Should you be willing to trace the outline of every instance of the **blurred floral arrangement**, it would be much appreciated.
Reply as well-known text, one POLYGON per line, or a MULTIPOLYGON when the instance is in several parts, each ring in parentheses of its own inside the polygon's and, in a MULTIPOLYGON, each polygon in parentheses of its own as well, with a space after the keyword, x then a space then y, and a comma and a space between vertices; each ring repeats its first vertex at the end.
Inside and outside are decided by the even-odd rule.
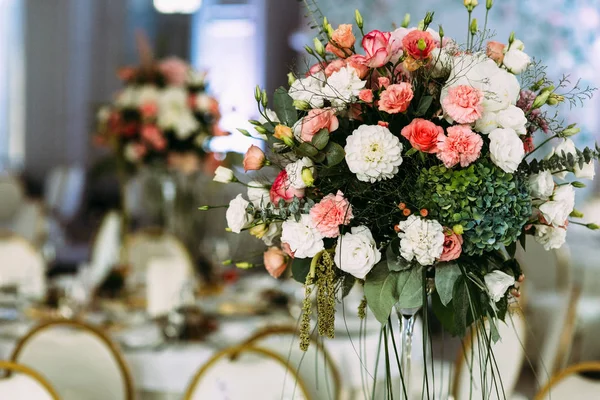
POLYGON ((97 126, 94 139, 95 143, 108 146, 114 151, 115 155, 131 169, 141 165, 167 162, 170 167, 185 170, 199 169, 199 158, 206 153, 205 144, 210 137, 228 134, 219 129, 218 124, 220 117, 218 100, 206 93, 205 73, 196 71, 187 63, 175 57, 155 61, 149 56, 145 56, 140 66, 121 68, 117 74, 125 86, 117 94, 113 103, 102 107, 97 114, 97 126))
MULTIPOLYGON (((311 328, 311 293, 317 292, 318 333, 333 338, 334 304, 358 282, 364 285, 365 299, 358 314, 364 315, 367 305, 381 323, 386 324, 393 308, 418 309, 431 300, 435 314, 449 332, 462 336, 473 323, 492 322, 491 339, 499 340, 495 321, 504 320, 511 297, 518 296, 518 286, 524 277, 514 256, 518 244, 524 247, 527 233, 549 250, 563 245, 569 223, 597 229, 598 225, 577 221, 584 216, 574 208, 575 190, 586 185, 571 178, 594 179, 594 162, 600 155, 600 148, 577 149, 571 138, 580 131, 575 124, 565 126, 555 107, 565 102, 575 105, 592 96, 594 88, 568 87, 568 78, 555 83, 546 77, 545 68, 526 54, 524 43, 511 34, 506 43, 489 40, 487 25, 492 0, 485 3, 485 20, 482 30, 472 14, 478 4, 476 0, 463 1, 468 13, 468 38, 463 46, 445 35, 442 26, 432 30, 433 12, 412 28, 408 16, 397 30, 363 32, 363 16, 356 10, 355 25, 343 24, 334 30, 326 18, 313 14, 319 35, 306 51, 317 60, 304 77, 289 75, 289 89, 278 88, 270 101, 266 92, 257 87, 255 95, 262 121, 250 121, 271 150, 267 153, 253 145, 244 158, 244 170, 259 170, 267 164, 281 168, 274 182, 249 181, 247 199, 239 194, 227 207, 227 223, 233 233, 248 231, 271 247, 264 254, 265 268, 277 278, 291 265, 292 277, 305 285, 306 297, 301 324, 301 347, 306 348, 311 328), (546 143, 556 144, 544 158, 536 158, 546 143), (362 35, 360 55, 356 45, 355 28, 362 35)), ((220 167, 213 178, 223 183, 240 182, 231 170, 220 167)), ((235 265, 246 268, 254 266, 242 260, 235 265)))

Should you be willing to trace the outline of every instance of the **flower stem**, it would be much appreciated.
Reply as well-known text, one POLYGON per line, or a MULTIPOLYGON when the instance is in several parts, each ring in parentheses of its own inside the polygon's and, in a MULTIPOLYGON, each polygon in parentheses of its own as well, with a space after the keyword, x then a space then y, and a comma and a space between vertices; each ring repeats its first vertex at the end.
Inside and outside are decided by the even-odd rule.
POLYGON ((471 33, 470 31, 472 11, 469 10, 468 12, 468 16, 467 35, 467 51, 471 50, 470 49, 470 39, 471 33))
POLYGON ((558 135, 554 135, 545 140, 533 150, 525 156, 525 159, 535 152, 537 150, 542 147, 548 142, 558 137, 558 135))

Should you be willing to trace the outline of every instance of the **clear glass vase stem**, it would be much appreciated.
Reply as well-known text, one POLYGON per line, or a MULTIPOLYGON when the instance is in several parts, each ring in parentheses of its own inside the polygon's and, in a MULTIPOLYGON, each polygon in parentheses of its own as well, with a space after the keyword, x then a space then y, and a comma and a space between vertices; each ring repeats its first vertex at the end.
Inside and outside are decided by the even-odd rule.
POLYGON ((411 367, 412 341, 413 334, 416 316, 419 308, 407 309, 396 307, 396 310, 400 326, 401 340, 401 352, 400 365, 402 377, 402 384, 404 387, 401 393, 401 399, 406 400, 410 397, 411 367))

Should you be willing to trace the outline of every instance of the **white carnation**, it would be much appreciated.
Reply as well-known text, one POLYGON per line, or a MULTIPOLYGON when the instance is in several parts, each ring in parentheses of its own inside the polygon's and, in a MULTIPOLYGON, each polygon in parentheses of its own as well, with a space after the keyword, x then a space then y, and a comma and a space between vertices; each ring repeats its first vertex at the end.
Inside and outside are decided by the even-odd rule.
POLYGON ((474 129, 479 132, 483 134, 488 134, 492 131, 499 127, 499 124, 497 120, 497 112, 485 112, 475 123, 474 129))
POLYGON ((548 199, 552 194, 554 190, 554 185, 555 185, 552 174, 548 171, 543 171, 537 174, 532 174, 529 178, 530 190, 532 197, 544 200, 548 199))
POLYGON ((214 181, 222 183, 227 183, 232 182, 236 179, 235 178, 233 171, 230 169, 219 165, 215 171, 215 174, 213 178, 213 182, 214 181))
POLYGON ((511 104, 507 109, 497 112, 496 120, 500 127, 513 129, 516 133, 520 135, 524 135, 527 133, 526 129, 527 119, 524 114, 523 110, 511 104))
MULTIPOLYGON (((569 138, 565 138, 563 141, 552 150, 548 157, 550 157, 556 153, 557 154, 562 155, 563 151, 566 155, 570 154, 577 155, 576 147, 573 141, 569 138)), ((595 170, 593 160, 588 163, 584 164, 583 168, 579 168, 578 164, 575 165, 573 172, 577 178, 586 179, 593 179, 595 175, 595 170)), ((556 176, 564 180, 568 173, 569 172, 564 171, 562 172, 555 173, 556 176)))
POLYGON ((415 259, 422 265, 432 265, 441 255, 443 251, 443 245, 445 236, 442 225, 435 220, 427 220, 411 214, 408 219, 399 223, 400 232, 398 235, 400 238, 400 252, 403 258, 409 261, 415 259))
POLYGON ((381 259, 381 254, 369 229, 365 226, 351 227, 351 233, 347 233, 343 235, 338 239, 335 251, 335 256, 334 260, 337 267, 359 279, 364 279, 368 273, 381 259))
POLYGON ((332 104, 335 108, 345 108, 357 98, 359 93, 366 86, 366 81, 361 80, 358 76, 355 69, 350 67, 345 67, 334 73, 327 79, 324 89, 323 87, 323 94, 332 104))
POLYGON ((511 173, 515 172, 525 155, 525 153, 522 141, 514 130, 509 128, 498 128, 489 133, 490 145, 490 155, 492 162, 506 172, 511 173))
POLYGON ((254 218, 253 216, 247 213, 246 209, 249 204, 249 202, 243 198, 241 194, 238 194, 237 197, 230 201, 229 206, 226 212, 226 218, 228 225, 232 232, 236 233, 240 233, 242 229, 247 228, 253 222, 254 218))
POLYGON ((510 286, 514 285, 515 281, 514 277, 503 272, 498 270, 496 270, 489 273, 484 276, 484 280, 489 293, 490 297, 493 301, 495 303, 501 300, 510 286))
POLYGON ((270 194, 269 189, 259 182, 257 181, 249 181, 248 186, 247 195, 249 200, 255 207, 259 207, 265 205, 270 201, 270 194))
POLYGON ((324 249, 323 237, 319 231, 314 225, 311 218, 308 214, 302 214, 300 219, 297 223, 294 219, 290 219, 283 222, 282 229, 281 241, 288 244, 295 258, 302 258, 313 257, 319 252, 324 249))
POLYGON ((314 164, 311 159, 307 157, 304 157, 296 161, 288 164, 285 167, 291 186, 297 189, 303 189, 307 187, 305 183, 302 178, 302 171, 306 168, 310 169, 314 177, 315 171, 314 164))
POLYGON ((535 229, 535 240, 543 246, 545 250, 557 249, 561 247, 565 243, 566 239, 566 229, 560 228, 544 225, 534 225, 535 229))
POLYGON ((513 42, 510 48, 505 54, 503 60, 504 65, 511 73, 516 74, 520 74, 528 67, 531 62, 531 58, 524 52, 515 47, 513 42))
POLYGON ((315 74, 305 78, 297 79, 291 86, 288 92, 294 101, 303 101, 309 104, 313 108, 322 108, 324 104, 323 93, 323 85, 325 81, 325 78, 323 74, 315 74))
POLYGON ((267 231, 263 236, 261 239, 267 246, 272 246, 277 238, 281 235, 282 231, 282 223, 280 222, 271 222, 268 227, 267 231))
POLYGON ((551 224, 556 227, 560 226, 564 226, 570 213, 573 211, 575 202, 575 193, 573 187, 569 184, 559 186, 556 188, 551 200, 544 203, 539 207, 539 209, 547 223, 551 224))
POLYGON ((347 139, 347 143, 344 149, 346 154, 345 158, 351 172, 355 173, 359 180, 371 183, 385 179, 390 179, 397 173, 402 162, 401 152, 403 147, 398 138, 390 132, 388 128, 377 125, 360 125, 347 139))

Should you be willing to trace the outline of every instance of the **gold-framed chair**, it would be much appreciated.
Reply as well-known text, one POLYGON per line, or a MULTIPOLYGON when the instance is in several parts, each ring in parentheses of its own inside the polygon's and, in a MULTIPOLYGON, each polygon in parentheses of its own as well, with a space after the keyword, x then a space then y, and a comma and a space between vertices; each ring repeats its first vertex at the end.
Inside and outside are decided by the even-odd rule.
POLYGON ((322 400, 311 396, 305 384, 297 372, 290 366, 285 358, 274 351, 264 348, 245 344, 224 349, 216 354, 199 369, 190 382, 183 398, 185 400, 202 400, 206 399, 217 400, 256 400, 268 398, 291 398, 302 400, 322 400), (281 386, 279 382, 283 383, 292 379, 294 384, 281 386), (269 397, 269 389, 273 396, 269 397))
POLYGON ((559 400, 582 399, 595 399, 599 397, 600 391, 600 379, 590 379, 580 375, 583 373, 592 373, 600 377, 600 362, 586 362, 577 364, 564 369, 553 376, 548 382, 535 396, 533 400, 544 400, 548 399, 559 400))
POLYGON ((44 322, 36 326, 18 342, 11 356, 11 361, 29 366, 44 375, 63 399, 103 400, 109 398, 113 400, 134 400, 135 392, 130 370, 120 350, 108 336, 98 328, 80 321, 74 320, 57 319, 44 322))
POLYGON ((15 400, 60 400, 58 393, 42 375, 33 369, 24 365, 8 361, 0 361, 0 370, 6 371, 8 375, 0 380, 0 397, 15 400), (21 395, 27 395, 27 397, 21 397, 21 395), (27 390, 26 394, 21 391, 27 390), (27 385, 27 389, 25 389, 24 385, 27 385), (21 393, 16 394, 17 390, 21 393))
POLYGON ((19 234, 9 231, 0 229, 0 260, 3 260, 0 264, 0 286, 13 286, 17 287, 19 292, 28 298, 37 299, 42 299, 46 291, 46 264, 42 254, 31 241, 19 234))
POLYGON ((307 390, 311 393, 312 398, 337 400, 341 399, 342 387, 341 376, 338 368, 325 346, 313 336, 311 336, 309 349, 305 352, 299 349, 299 331, 294 327, 282 325, 280 326, 270 326, 259 330, 242 342, 242 346, 259 346, 276 352, 282 356, 291 367, 295 369, 307 386, 307 390), (318 362, 318 369, 323 368, 324 378, 320 383, 319 377, 313 372, 318 362), (319 389, 324 390, 325 395, 319 394, 319 389), (329 386, 333 382, 333 387, 329 386))

